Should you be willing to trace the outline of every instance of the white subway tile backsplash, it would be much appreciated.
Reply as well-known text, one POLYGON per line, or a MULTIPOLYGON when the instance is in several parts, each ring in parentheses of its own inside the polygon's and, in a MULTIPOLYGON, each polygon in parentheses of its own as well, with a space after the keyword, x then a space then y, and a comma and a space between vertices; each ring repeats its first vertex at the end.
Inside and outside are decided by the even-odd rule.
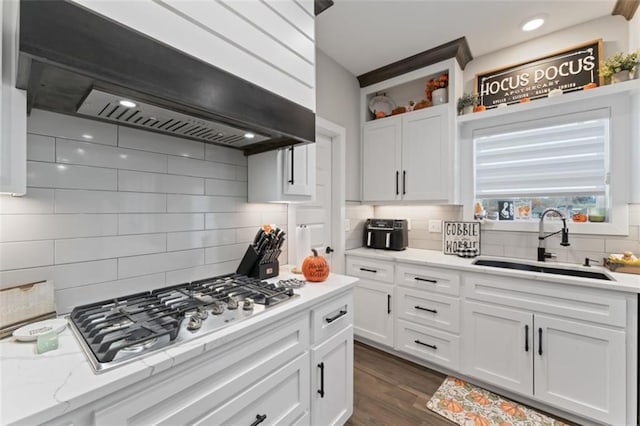
POLYGON ((53 272, 54 266, 47 266, 43 267, 37 267, 4 271, 0 271, 0 289, 5 289, 31 283, 53 279, 53 272))
POLYGON ((110 190, 117 190, 117 171, 113 169, 82 166, 28 161, 27 166, 27 187, 79 189, 110 190))
POLYGON ((152 234, 150 235, 114 236, 108 237, 86 238, 61 240, 55 241, 55 263, 57 264, 122 257, 162 252, 166 251, 166 234, 152 234))
POLYGON ((47 215, 6 215, 0 216, 0 242, 72 238, 101 236, 117 234, 117 215, 104 214, 86 215, 81 214, 75 215, 47 215))
POLYGON ((254 227, 262 226, 261 212, 240 212, 238 213, 206 213, 205 224, 206 229, 222 229, 231 228, 254 227))
POLYGON ((248 168, 246 167, 240 166, 236 166, 236 174, 235 179, 238 181, 245 181, 245 183, 248 179, 248 168))
POLYGON ((204 249, 191 250, 161 253, 141 256, 137 256, 122 258, 118 258, 118 276, 120 279, 130 277, 137 276, 186 268, 204 264, 204 249))
POLYGON ((44 266, 53 264, 54 242, 50 240, 46 241, 34 241, 16 242, 0 243, 0 270, 9 270, 44 266))
POLYGON ((75 164, 92 166, 164 173, 167 172, 167 156, 163 154, 158 154, 142 151, 108 146, 92 143, 61 139, 56 139, 56 161, 60 163, 75 164))
POLYGON ((50 278, 54 283, 55 289, 57 290, 101 282, 112 281, 117 279, 117 260, 114 259, 96 261, 75 263, 71 264, 57 265, 52 268, 52 277, 50 278))
POLYGON ((118 191, 146 192, 186 194, 204 194, 204 179, 202 178, 164 174, 118 170, 118 191))
POLYGON ((182 157, 170 156, 168 160, 168 173, 186 176, 191 176, 230 180, 235 179, 235 166, 227 164, 188 158, 182 157))
POLYGON ((165 274, 161 273, 127 279, 106 282, 78 287, 64 289, 56 291, 56 307, 58 314, 62 314, 69 313, 74 307, 99 301, 164 287, 165 285, 165 274))
POLYGON ((201 159, 204 159, 204 143, 141 130, 120 126, 118 126, 118 146, 128 148, 158 153, 201 159))
POLYGON ((166 285, 174 285, 206 278, 235 272, 238 266, 238 261, 231 261, 229 262, 225 262, 213 264, 208 264, 166 272, 166 285))
POLYGON ((243 152, 240 150, 209 144, 205 144, 205 159, 208 161, 213 161, 223 163, 233 164, 237 165, 246 166, 248 161, 246 156, 244 156, 243 152))
POLYGON ((236 242, 240 243, 244 243, 253 242, 254 239, 258 230, 256 227, 248 227, 246 228, 241 228, 235 229, 236 237, 236 242))
POLYGON ((605 252, 610 253, 622 253, 626 251, 630 251, 636 254, 636 255, 640 254, 640 241, 626 240, 617 240, 611 239, 606 241, 605 246, 605 252))
POLYGON ((55 213, 143 213, 166 212, 166 194, 118 192, 108 191, 73 190, 67 190, 57 189, 55 192, 55 213))
POLYGON ((0 214, 38 214, 53 213, 54 203, 54 189, 49 189, 29 188, 27 196, 16 197, 8 195, 0 195, 0 214))
POLYGON ((36 161, 51 162, 55 162, 55 138, 41 135, 31 134, 27 134, 27 160, 36 161))
POLYGON ((153 233, 164 232, 172 232, 196 230, 204 230, 204 214, 189 214, 169 213, 167 214, 120 214, 118 221, 118 232, 120 235, 153 233))
POLYGON ((238 197, 242 197, 246 199, 247 195, 247 182, 238 181, 234 181, 211 179, 206 179, 206 189, 205 193, 208 195, 214 195, 238 197))
POLYGON ((281 228, 286 225, 287 221, 287 212, 271 212, 267 211, 262 213, 261 223, 266 224, 274 224, 281 228))
POLYGON ((117 145, 117 126, 103 122, 49 112, 37 109, 33 109, 27 120, 27 132, 36 134, 82 141, 89 140, 93 143, 112 145, 117 145))
POLYGON ((247 244, 236 244, 228 246, 222 246, 206 248, 205 251, 205 263, 209 264, 212 263, 217 263, 236 260, 239 264, 239 262, 248 248, 247 244))
POLYGON ((232 212, 236 211, 237 205, 237 199, 230 197, 208 196, 168 194, 167 197, 167 212, 232 212))
POLYGON ((167 251, 174 251, 223 245, 232 244, 236 242, 236 232, 232 229, 219 229, 219 230, 180 232, 171 233, 167 234, 167 251))

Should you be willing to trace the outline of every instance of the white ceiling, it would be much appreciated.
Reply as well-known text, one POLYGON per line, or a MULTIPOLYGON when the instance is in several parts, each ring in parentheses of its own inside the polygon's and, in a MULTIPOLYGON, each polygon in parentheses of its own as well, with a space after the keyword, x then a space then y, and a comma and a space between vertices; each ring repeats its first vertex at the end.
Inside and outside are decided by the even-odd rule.
POLYGON ((472 54, 476 57, 581 23, 611 14, 615 0, 431 0, 334 0, 335 4, 317 17, 316 24, 317 46, 356 76, 466 35, 472 54), (547 14, 546 24, 537 30, 526 33, 519 28, 524 21, 536 14, 547 14))

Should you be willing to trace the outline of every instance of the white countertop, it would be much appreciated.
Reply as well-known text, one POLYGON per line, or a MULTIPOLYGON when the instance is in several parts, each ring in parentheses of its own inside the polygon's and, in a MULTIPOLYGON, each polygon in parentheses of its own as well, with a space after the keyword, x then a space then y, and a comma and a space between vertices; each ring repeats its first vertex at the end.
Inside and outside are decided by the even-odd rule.
MULTIPOLYGON (((303 287, 294 291, 301 296, 266 310, 260 314, 201 337, 164 350, 98 375, 94 373, 79 344, 68 327, 59 336, 59 349, 37 355, 35 343, 17 341, 12 337, 0 340, 0 424, 39 424, 64 414, 199 355, 256 329, 310 308, 311 306, 351 288, 357 279, 332 273, 324 283, 308 283, 303 287)), ((288 272, 288 267, 281 267, 281 273, 277 279, 302 278, 288 272)))
MULTIPOLYGON (((554 262, 540 262, 543 266, 556 267, 568 267, 574 269, 581 269, 596 272, 603 272, 613 277, 615 281, 611 281, 577 277, 535 272, 514 270, 485 266, 472 265, 474 258, 462 258, 455 255, 444 255, 441 251, 408 248, 402 251, 396 251, 362 248, 357 248, 345 252, 349 255, 389 261, 395 261, 419 265, 439 267, 478 273, 490 273, 494 275, 510 276, 526 279, 574 285, 626 292, 640 293, 640 275, 623 273, 615 273, 601 266, 583 267, 579 265, 554 262)), ((536 264, 538 262, 512 258, 500 257, 480 256, 480 258, 536 264)))

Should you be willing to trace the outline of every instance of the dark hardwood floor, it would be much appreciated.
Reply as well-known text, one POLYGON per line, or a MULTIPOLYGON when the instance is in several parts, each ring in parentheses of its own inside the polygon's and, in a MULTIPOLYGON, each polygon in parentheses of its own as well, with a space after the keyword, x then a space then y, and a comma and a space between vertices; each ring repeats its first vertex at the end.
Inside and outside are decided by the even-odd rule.
MULTIPOLYGON (((347 426, 449 426, 456 424, 425 408, 426 404, 442 383, 446 376, 440 373, 389 354, 355 340, 354 345, 354 411, 352 417, 346 422, 347 426)), ((545 412, 546 414, 570 425, 578 425, 563 419, 545 412)))
POLYGON ((411 426, 422 425, 427 426, 451 425, 455 424, 427 409, 425 405, 441 384, 446 376, 434 371, 386 353, 356 341, 354 345, 354 412, 351 418, 347 421, 346 426, 411 426))

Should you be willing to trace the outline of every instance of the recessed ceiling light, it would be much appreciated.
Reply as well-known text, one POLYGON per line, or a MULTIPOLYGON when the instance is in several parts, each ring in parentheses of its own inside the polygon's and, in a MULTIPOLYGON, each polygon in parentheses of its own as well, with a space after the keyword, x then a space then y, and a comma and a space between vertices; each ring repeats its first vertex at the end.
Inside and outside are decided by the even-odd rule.
POLYGON ((522 25, 522 30, 527 32, 530 31, 537 29, 543 25, 545 21, 545 15, 539 15, 531 18, 525 21, 522 25))
POLYGON ((132 108, 136 107, 136 103, 135 103, 132 101, 124 99, 123 99, 119 101, 119 103, 120 105, 128 108, 132 108))
POLYGON ((244 134, 244 137, 248 139, 251 139, 255 137, 255 135, 256 134, 252 133, 249 132, 244 134))
POLYGON ((93 138, 94 137, 90 134, 86 133, 81 135, 82 137, 83 138, 88 140, 92 140, 93 138))

